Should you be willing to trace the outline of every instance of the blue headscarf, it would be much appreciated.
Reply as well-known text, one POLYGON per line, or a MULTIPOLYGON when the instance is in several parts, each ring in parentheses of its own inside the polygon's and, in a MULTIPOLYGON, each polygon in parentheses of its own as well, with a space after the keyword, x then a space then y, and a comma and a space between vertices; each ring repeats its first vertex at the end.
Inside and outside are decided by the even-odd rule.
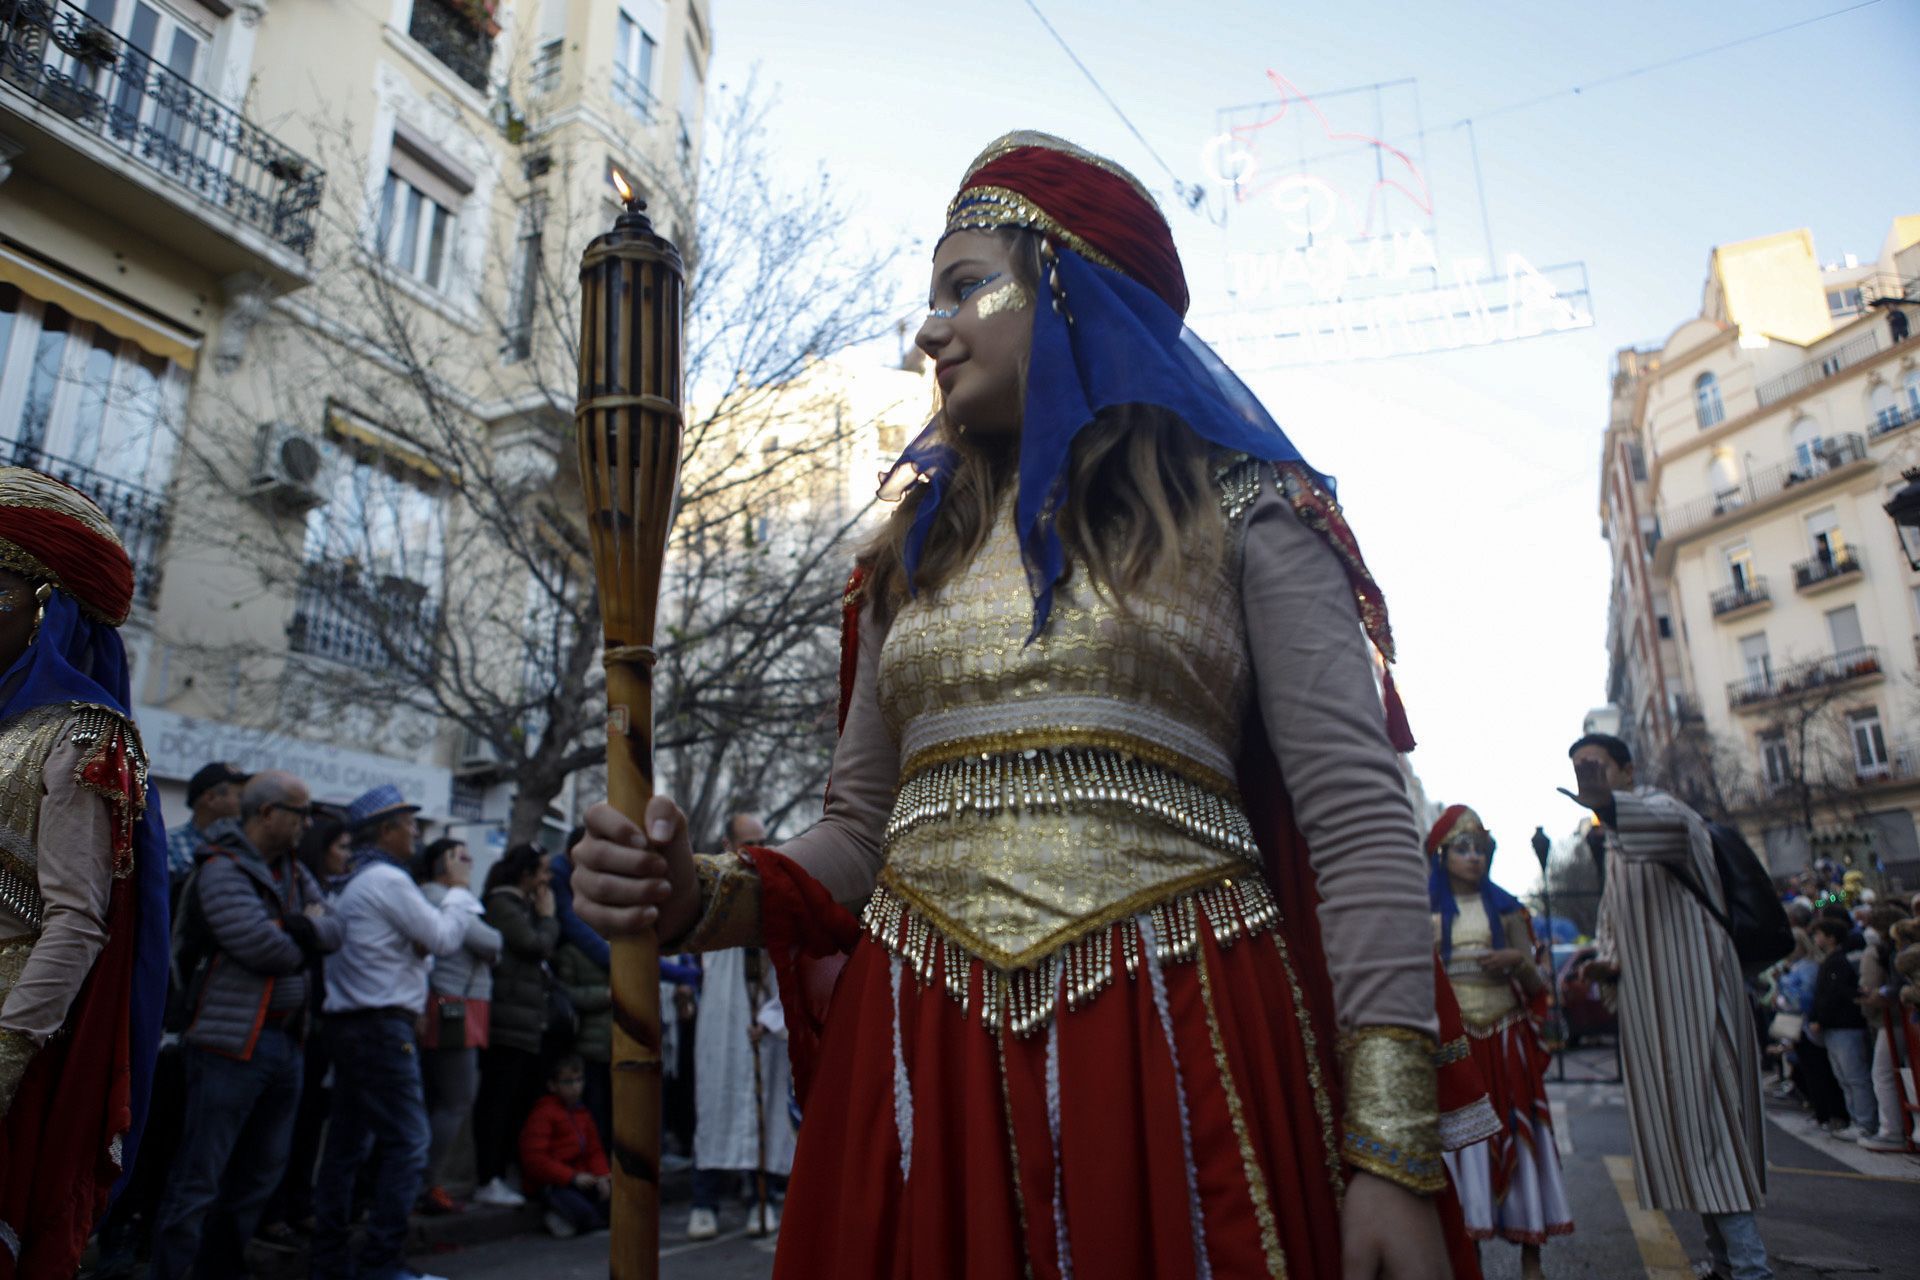
MULTIPOLYGON (((1443 965, 1451 962, 1452 926, 1460 911, 1445 867, 1445 850, 1443 844, 1433 857, 1429 881, 1430 908, 1441 916, 1440 953, 1443 965)), ((1487 872, 1481 882, 1479 896, 1488 921, 1491 947, 1497 950, 1506 946, 1502 916, 1524 908, 1524 904, 1492 881, 1490 872, 1495 843, 1488 837, 1487 872)))
MULTIPOLYGON (((115 628, 85 617, 72 597, 57 588, 50 593, 35 641, 0 679, 0 723, 46 705, 80 702, 101 705, 131 719, 129 670, 123 641, 115 628)), ((149 782, 145 806, 134 833, 135 920, 136 940, 130 996, 130 1096, 132 1123, 123 1145, 120 1186, 126 1182, 144 1129, 167 992, 170 928, 168 867, 165 835, 158 793, 149 782)))
MULTIPOLYGON (((1120 272, 1091 262, 1070 248, 1058 246, 1054 268, 1066 307, 1057 311, 1043 295, 1035 309, 1020 447, 1016 522, 1035 607, 1030 641, 1045 631, 1055 587, 1066 571, 1064 550, 1054 520, 1063 498, 1072 442, 1100 411, 1128 404, 1166 409, 1216 448, 1274 462, 1305 462, 1260 402, 1157 293, 1120 272)), ((955 453, 931 424, 904 452, 894 471, 909 467, 925 490, 903 548, 904 567, 910 585, 955 461, 955 453)), ((1316 471, 1315 478, 1332 494, 1334 481, 1316 471)))

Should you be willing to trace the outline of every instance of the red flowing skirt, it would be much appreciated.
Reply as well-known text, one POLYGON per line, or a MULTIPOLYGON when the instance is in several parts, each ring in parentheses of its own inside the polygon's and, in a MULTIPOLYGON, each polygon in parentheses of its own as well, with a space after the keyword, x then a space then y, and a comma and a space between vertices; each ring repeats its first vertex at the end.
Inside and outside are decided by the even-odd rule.
POLYGON ((1062 1002, 1051 1023, 1024 1037, 980 1024, 981 964, 971 960, 966 1010, 949 994, 940 963, 925 984, 872 939, 862 938, 839 980, 806 1105, 774 1272, 776 1280, 807 1280, 832 1275, 921 1280, 1082 1277, 1339 1277, 1339 1161, 1328 1080, 1322 1079, 1297 985, 1277 935, 1264 932, 1221 948, 1203 922, 1198 950, 1190 961, 1147 961, 1074 1010, 1062 1002))

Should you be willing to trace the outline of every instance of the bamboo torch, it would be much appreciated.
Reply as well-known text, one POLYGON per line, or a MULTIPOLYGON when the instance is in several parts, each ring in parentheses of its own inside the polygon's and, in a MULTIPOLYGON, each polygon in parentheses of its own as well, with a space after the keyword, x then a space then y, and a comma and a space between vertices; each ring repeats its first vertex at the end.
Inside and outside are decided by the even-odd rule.
MULTIPOLYGON (((676 247, 654 231, 631 187, 614 173, 626 207, 610 231, 594 238, 582 257, 580 381, 576 426, 585 505, 603 619, 608 707, 608 786, 610 803, 639 824, 652 793, 652 650, 663 562, 678 479, 682 436, 684 267, 676 247)), ((662 1072, 658 938, 649 932, 612 942, 614 1151, 610 1274, 613 1280, 651 1280, 659 1268, 659 1175, 662 1072)))

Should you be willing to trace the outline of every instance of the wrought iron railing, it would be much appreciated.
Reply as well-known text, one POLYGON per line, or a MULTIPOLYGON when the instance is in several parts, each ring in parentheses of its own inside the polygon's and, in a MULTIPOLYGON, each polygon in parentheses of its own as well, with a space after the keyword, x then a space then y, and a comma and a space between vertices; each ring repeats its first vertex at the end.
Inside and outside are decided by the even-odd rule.
POLYGON ((414 0, 408 33, 463 81, 481 92, 487 91, 494 38, 469 14, 479 10, 480 0, 468 0, 470 9, 445 0, 414 0))
POLYGON ((1836 554, 1830 553, 1815 556, 1797 563, 1793 567, 1797 590, 1805 590, 1820 583, 1862 572, 1862 567, 1856 552, 1850 548, 1836 554))
POLYGON ((1863 300, 1869 305, 1878 300, 1899 301, 1920 301, 1920 276, 1902 279, 1897 273, 1877 272, 1861 282, 1863 300))
POLYGON ((65 0, 0 0, 0 91, 25 94, 153 172, 245 222, 304 258, 311 252, 324 179, 323 170, 235 111, 65 0))
POLYGON ((1659 525, 1668 540, 1679 537, 1705 524, 1836 469, 1864 461, 1868 457, 1865 438, 1856 432, 1826 439, 1810 462, 1803 464, 1797 458, 1749 475, 1734 488, 1666 510, 1661 515, 1659 525))
POLYGON ((1755 605, 1771 601, 1767 582, 1763 575, 1750 578, 1744 585, 1737 584, 1714 592, 1710 598, 1712 614, 1717 617, 1755 605))
POLYGON ((656 100, 644 81, 635 73, 616 64, 612 74, 612 88, 615 99, 640 121, 649 123, 653 121, 656 100))
POLYGON ((1879 411, 1869 429, 1870 436, 1878 437, 1920 420, 1920 407, 1908 407, 1892 406, 1879 411))
POLYGON ((1785 374, 1756 386, 1757 401, 1763 407, 1782 399, 1831 376, 1873 354, 1879 349, 1880 339, 1878 331, 1870 331, 1834 350, 1806 362, 1785 374))
POLYGON ((1729 704, 1736 709, 1807 693, 1824 687, 1882 674, 1883 670, 1876 646, 1864 646, 1730 683, 1727 687, 1729 704))
POLYGON ((31 441, 11 440, 0 442, 0 453, 9 464, 36 469, 79 490, 99 506, 120 537, 134 566, 136 601, 151 608, 156 598, 160 579, 159 554, 169 528, 169 506, 163 495, 136 483, 69 460, 47 454, 31 441))
POLYGON ((366 670, 425 667, 431 662, 439 611, 428 587, 403 578, 368 574, 353 561, 316 560, 303 568, 288 634, 292 651, 327 658, 366 670))

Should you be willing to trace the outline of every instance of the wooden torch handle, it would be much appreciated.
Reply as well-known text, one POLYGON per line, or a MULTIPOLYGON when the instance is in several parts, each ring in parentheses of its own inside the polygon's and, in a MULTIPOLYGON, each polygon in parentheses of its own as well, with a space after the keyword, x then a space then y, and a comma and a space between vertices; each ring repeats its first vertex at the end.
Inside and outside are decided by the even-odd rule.
MULTIPOLYGON (((613 1010, 612 1079, 614 1132, 610 1265, 611 1280, 654 1280, 659 1270, 659 1156, 661 1148, 662 1076, 658 936, 652 929, 611 942, 611 975, 613 1010)), ((608 652, 606 667, 609 706, 608 783, 610 803, 637 823, 643 823, 651 795, 652 651, 642 649, 626 653, 608 652)))

